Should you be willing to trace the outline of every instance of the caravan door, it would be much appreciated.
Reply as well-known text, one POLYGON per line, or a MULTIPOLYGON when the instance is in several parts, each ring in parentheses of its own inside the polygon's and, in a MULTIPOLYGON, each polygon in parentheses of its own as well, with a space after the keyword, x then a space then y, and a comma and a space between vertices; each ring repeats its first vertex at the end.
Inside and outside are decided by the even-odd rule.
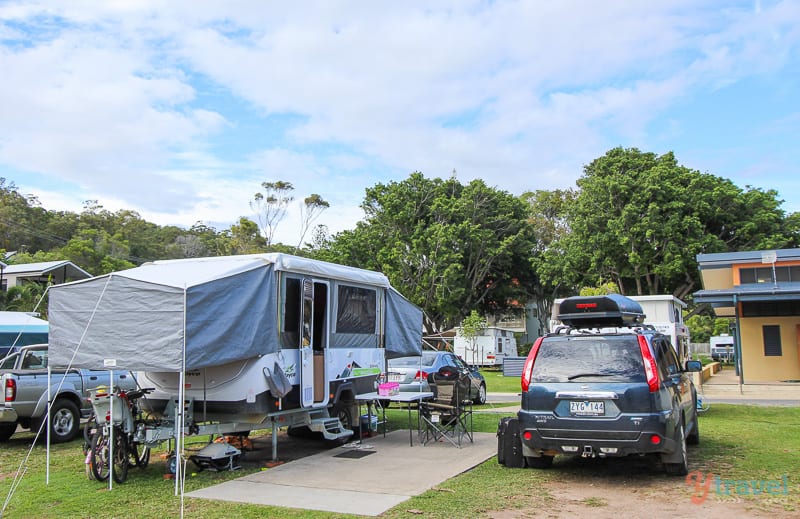
POLYGON ((303 279, 302 327, 301 332, 300 359, 300 373, 301 403, 302 407, 308 407, 313 406, 314 380, 314 364, 312 338, 313 338, 313 314, 314 286, 312 281, 308 279, 303 279))
POLYGON ((325 359, 328 336, 328 311, 329 307, 328 296, 329 292, 327 282, 317 280, 303 279, 302 326, 300 352, 300 372, 301 406, 306 407, 326 405, 328 400, 328 394, 325 367, 325 359))

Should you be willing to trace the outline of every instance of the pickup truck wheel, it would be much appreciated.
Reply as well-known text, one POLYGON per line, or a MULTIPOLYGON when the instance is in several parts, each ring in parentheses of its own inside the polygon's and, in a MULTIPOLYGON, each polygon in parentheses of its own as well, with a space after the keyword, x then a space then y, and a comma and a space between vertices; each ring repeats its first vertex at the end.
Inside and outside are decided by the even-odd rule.
POLYGON ((63 399, 58 399, 53 404, 51 410, 51 443, 62 443, 70 441, 75 438, 79 431, 80 425, 80 418, 79 411, 76 405, 69 400, 63 399))
POLYGON ((4 442, 10 439, 10 438, 14 433, 16 431, 17 425, 16 423, 0 423, 0 442, 4 442))

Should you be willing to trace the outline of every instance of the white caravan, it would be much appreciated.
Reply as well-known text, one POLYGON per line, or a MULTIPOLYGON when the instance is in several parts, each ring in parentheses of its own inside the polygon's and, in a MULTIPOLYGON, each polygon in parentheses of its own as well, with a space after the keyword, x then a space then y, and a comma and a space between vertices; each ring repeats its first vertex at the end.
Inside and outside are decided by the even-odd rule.
POLYGON ((735 341, 734 337, 728 334, 723 334, 716 336, 711 336, 709 341, 712 360, 724 362, 734 362, 736 355, 735 341))
MULTIPOLYGON (((385 372, 386 358, 421 354, 422 311, 402 297, 380 273, 282 254, 262 254, 225 257, 157 261, 129 270, 50 288, 50 363, 57 366, 138 371, 139 386, 156 388, 144 405, 168 422, 180 414, 184 433, 241 432, 268 426, 308 427, 329 439, 347 438, 357 423, 356 395, 375 391, 378 376, 385 372)), ((148 440, 163 441, 169 430, 148 431, 148 440)), ((273 457, 276 448, 273 434, 273 457)))
MULTIPOLYGON (((681 359, 688 358, 690 337, 689 331, 683 320, 682 310, 686 308, 686 303, 671 295, 646 295, 642 296, 625 296, 639 303, 645 315, 644 324, 652 325, 656 330, 669 337, 672 344, 681 359)), ((551 314, 550 327, 551 331, 561 324, 558 318, 560 304, 563 299, 555 299, 551 314)))
POLYGON ((471 339, 463 336, 458 331, 454 339, 454 352, 470 365, 475 366, 502 366, 504 357, 518 357, 517 343, 512 330, 495 327, 487 327, 479 332, 477 336, 471 339))

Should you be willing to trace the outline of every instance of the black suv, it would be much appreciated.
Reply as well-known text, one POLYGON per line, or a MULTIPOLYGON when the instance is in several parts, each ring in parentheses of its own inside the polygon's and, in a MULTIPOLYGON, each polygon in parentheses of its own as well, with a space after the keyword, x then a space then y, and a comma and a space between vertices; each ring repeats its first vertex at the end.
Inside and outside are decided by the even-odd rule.
POLYGON ((701 370, 700 361, 688 361, 682 366, 668 337, 641 323, 645 317, 639 303, 620 295, 566 298, 561 305, 559 318, 565 325, 536 341, 527 358, 523 371, 521 409, 518 414, 523 456, 527 465, 536 468, 548 468, 557 454, 569 454, 587 457, 623 456, 633 454, 658 454, 666 472, 672 475, 685 475, 688 471, 686 445, 699 443, 699 432, 695 388, 687 372, 701 370))

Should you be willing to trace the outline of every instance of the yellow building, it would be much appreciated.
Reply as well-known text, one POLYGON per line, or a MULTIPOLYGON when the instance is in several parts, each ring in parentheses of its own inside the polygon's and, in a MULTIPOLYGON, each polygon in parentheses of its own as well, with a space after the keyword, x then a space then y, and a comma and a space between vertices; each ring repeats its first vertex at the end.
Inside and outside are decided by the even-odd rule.
POLYGON ((735 317, 736 327, 737 358, 741 360, 740 368, 743 383, 757 383, 800 380, 800 249, 709 254, 699 254, 697 258, 704 289, 693 294, 695 303, 709 303, 718 317, 735 317))

